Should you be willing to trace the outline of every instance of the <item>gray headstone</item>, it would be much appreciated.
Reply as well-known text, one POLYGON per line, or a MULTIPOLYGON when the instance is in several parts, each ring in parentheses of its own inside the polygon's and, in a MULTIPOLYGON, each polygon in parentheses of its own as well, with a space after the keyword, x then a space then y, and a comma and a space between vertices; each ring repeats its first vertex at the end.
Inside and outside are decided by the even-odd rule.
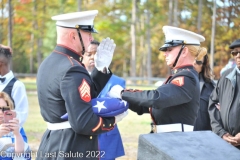
POLYGON ((240 160, 240 150, 228 143, 214 133, 210 131, 196 131, 194 132, 175 132, 165 133, 151 134, 139 135, 138 151, 138 155, 137 153, 138 160, 240 160))

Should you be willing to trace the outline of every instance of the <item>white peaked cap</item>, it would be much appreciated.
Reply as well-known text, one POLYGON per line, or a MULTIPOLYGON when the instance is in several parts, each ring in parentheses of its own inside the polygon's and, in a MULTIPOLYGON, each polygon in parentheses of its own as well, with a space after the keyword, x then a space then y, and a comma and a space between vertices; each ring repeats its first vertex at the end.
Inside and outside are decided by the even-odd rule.
POLYGON ((77 28, 76 26, 86 25, 87 26, 92 26, 93 24, 94 19, 97 14, 98 14, 98 10, 92 10, 88 11, 76 12, 64 14, 58 15, 52 17, 51 16, 52 20, 56 20, 56 25, 59 26, 73 28, 77 28))
POLYGON ((195 33, 187 30, 175 27, 169 26, 163 26, 163 28, 162 28, 165 35, 165 39, 166 41, 177 40, 181 40, 185 41, 185 44, 199 44, 200 46, 200 42, 206 41, 205 40, 205 38, 201 35, 195 33))

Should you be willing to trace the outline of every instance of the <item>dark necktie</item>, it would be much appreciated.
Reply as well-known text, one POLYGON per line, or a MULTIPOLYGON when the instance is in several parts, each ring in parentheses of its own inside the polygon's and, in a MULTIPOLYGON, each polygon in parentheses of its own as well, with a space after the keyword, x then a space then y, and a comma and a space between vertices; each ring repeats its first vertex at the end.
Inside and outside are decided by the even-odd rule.
POLYGON ((3 83, 4 82, 6 78, 4 77, 5 78, 0 78, 0 81, 3 83))

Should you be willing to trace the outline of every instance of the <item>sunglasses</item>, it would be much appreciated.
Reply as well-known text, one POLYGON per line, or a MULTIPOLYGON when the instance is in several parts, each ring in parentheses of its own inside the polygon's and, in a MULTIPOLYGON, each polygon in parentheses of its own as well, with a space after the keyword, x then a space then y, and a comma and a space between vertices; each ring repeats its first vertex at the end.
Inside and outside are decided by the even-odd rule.
POLYGON ((0 110, 2 110, 2 112, 10 110, 10 108, 6 106, 2 106, 4 107, 0 107, 0 110))
POLYGON ((203 65, 203 61, 201 61, 195 60, 196 64, 199 65, 203 65))
POLYGON ((240 51, 231 51, 231 53, 233 56, 237 56, 238 54, 239 52, 240 54, 240 51))

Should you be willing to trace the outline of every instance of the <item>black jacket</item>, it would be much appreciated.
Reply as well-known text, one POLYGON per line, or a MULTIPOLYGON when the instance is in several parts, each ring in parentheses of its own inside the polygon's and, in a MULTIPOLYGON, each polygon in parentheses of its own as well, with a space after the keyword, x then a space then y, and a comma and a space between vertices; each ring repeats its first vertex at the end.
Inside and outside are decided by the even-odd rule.
POLYGON ((192 66, 186 66, 175 70, 175 74, 168 78, 166 82, 155 90, 137 91, 139 90, 125 90, 122 94, 122 99, 129 102, 129 108, 135 112, 141 115, 141 114, 149 112, 150 107, 150 112, 152 116, 154 123, 158 125, 161 124, 166 124, 181 123, 191 125, 193 125, 197 116, 197 113, 199 105, 200 91, 199 86, 198 73, 194 70, 192 66))
POLYGON ((113 129, 113 125, 115 122, 115 117, 106 118, 102 118, 93 113, 91 101, 91 98, 96 97, 105 85, 111 76, 111 74, 104 74, 95 70, 93 71, 92 75, 96 81, 95 85, 90 76, 79 60, 79 55, 67 47, 58 45, 55 49, 42 63, 38 71, 37 78, 37 86, 38 96, 42 117, 46 122, 55 123, 66 121, 59 118, 67 112, 69 122, 72 128, 56 130, 47 130, 44 134, 38 151, 38 155, 37 159, 56 159, 60 160, 64 159, 99 159, 92 155, 100 155, 103 153, 98 153, 98 134, 106 132, 113 129), (83 157, 81 158, 79 154, 83 154, 83 157), (49 157, 51 153, 53 156, 49 157), (78 155, 75 158, 74 155, 78 155))
MULTIPOLYGON (((238 112, 234 112, 234 116, 229 117, 230 109, 234 106, 232 106, 234 95, 235 87, 237 82, 236 81, 236 71, 236 67, 227 70, 223 73, 211 95, 209 101, 209 113, 211 121, 212 131, 221 137, 225 134, 228 133, 234 136, 238 133, 240 132, 240 109, 239 107, 238 112), (239 123, 233 124, 229 124, 229 122, 231 118, 238 118, 234 120, 238 122, 239 123), (216 108, 215 104, 218 104, 216 103, 220 103, 220 111, 216 108), (235 129, 230 129, 230 126, 234 128, 235 129)), ((238 106, 240 107, 239 97, 235 99, 238 101, 238 106)))
POLYGON ((209 98, 211 93, 215 86, 216 85, 214 81, 208 82, 204 81, 204 80, 201 73, 199 74, 200 86, 200 105, 197 118, 194 125, 194 131, 211 130, 212 130, 210 122, 210 116, 209 118, 208 108, 209 98))

